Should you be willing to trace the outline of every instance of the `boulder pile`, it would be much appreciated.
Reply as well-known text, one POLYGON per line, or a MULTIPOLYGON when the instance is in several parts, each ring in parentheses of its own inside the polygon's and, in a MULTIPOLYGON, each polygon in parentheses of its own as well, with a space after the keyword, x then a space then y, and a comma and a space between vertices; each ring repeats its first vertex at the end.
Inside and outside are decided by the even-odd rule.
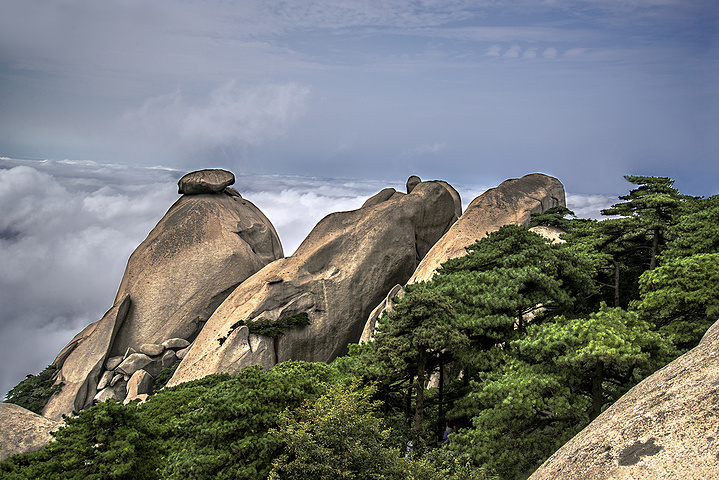
POLYGON ((179 338, 171 338, 160 344, 144 344, 139 347, 139 352, 129 347, 124 356, 115 356, 108 358, 105 362, 105 370, 101 375, 96 388, 97 392, 93 398, 93 403, 99 403, 111 398, 122 400, 127 403, 136 399, 143 401, 151 394, 155 378, 163 370, 171 367, 185 356, 189 348, 190 343, 185 339, 179 338))

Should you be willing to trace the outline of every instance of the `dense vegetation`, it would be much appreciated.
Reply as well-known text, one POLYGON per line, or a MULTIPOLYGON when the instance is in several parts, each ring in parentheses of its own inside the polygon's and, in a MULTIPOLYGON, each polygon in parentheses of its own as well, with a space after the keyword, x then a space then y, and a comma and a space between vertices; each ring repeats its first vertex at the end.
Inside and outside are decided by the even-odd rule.
MULTIPOLYGON (((109 401, 80 413, 55 434, 57 440, 38 452, 13 457, 0 466, 1 478, 115 478, 432 479, 524 479, 553 452, 643 378, 697 344, 708 327, 719 318, 719 197, 699 198, 680 195, 670 179, 659 177, 626 177, 636 187, 604 213, 612 218, 601 221, 578 219, 562 206, 534 217, 533 223, 563 228, 565 243, 551 243, 523 227, 506 226, 468 248, 467 256, 448 261, 430 282, 408 286, 394 309, 380 317, 374 343, 350 346, 350 354, 328 365, 287 361, 266 372, 250 366, 235 377, 215 375, 160 391, 143 404, 123 405, 109 401)), ((14 391, 31 398, 32 385, 14 391)))

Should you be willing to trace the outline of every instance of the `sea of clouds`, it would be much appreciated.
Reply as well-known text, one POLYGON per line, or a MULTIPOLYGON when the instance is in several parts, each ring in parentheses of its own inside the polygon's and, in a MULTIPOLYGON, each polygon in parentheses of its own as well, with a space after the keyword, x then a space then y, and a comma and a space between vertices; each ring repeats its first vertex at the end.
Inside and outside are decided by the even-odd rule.
MULTIPOLYGON (((35 374, 51 363, 62 347, 87 324, 97 320, 112 306, 128 257, 178 198, 177 181, 186 172, 170 168, 103 164, 87 161, 22 160, 0 157, 0 322, 0 392, 4 394, 28 374, 35 374)), ((370 196, 387 187, 404 190, 404 178, 391 181, 334 179, 284 175, 245 175, 235 172, 237 180, 234 186, 242 195, 260 208, 276 227, 287 256, 291 254, 320 219, 330 213, 358 208, 370 196)), ((599 217, 599 210, 616 201, 616 196, 567 194, 568 205, 580 217, 599 217)), ((454 185, 460 192, 465 206, 490 186, 454 185)))

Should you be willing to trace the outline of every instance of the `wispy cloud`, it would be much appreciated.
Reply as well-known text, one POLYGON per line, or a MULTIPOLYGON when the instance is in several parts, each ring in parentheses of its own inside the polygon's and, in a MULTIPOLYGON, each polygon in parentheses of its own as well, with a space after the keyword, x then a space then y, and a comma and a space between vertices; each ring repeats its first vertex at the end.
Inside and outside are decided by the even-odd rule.
POLYGON ((172 93, 148 99, 141 107, 126 112, 121 123, 127 128, 143 135, 146 140, 161 145, 175 145, 180 151, 189 152, 223 147, 230 145, 259 145, 282 134, 303 115, 310 88, 293 83, 262 85, 244 89, 235 81, 231 81, 214 90, 206 97, 193 102, 178 89, 172 93))
POLYGON ((519 57, 520 51, 521 53, 521 48, 518 44, 513 44, 502 56, 504 57, 515 58, 519 57))
POLYGON ((401 156, 409 156, 435 154, 446 149, 446 143, 442 142, 434 142, 420 145, 413 148, 403 150, 401 153, 401 156))
POLYGON ((544 50, 542 54, 543 57, 552 59, 556 58, 558 53, 557 49, 553 47, 549 47, 544 50))

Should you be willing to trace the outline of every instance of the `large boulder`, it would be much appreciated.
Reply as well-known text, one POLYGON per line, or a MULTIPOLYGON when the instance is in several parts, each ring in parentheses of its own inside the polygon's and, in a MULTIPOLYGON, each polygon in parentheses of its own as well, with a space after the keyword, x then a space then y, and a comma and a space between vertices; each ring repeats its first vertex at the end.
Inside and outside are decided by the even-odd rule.
POLYGON ((67 345, 53 363, 59 368, 57 381, 66 383, 60 394, 52 397, 43 414, 51 419, 91 406, 99 379, 105 369, 112 370, 118 366, 116 362, 133 352, 158 346, 171 339, 173 343, 192 341, 208 318, 237 285, 269 263, 283 256, 280 240, 272 224, 258 208, 231 189, 221 186, 235 178, 229 171, 197 171, 182 178, 180 189, 194 193, 181 196, 130 257, 116 297, 114 306, 103 319, 89 326, 67 345), (215 193, 196 193, 206 187, 215 193))
POLYGON ((206 169, 189 173, 182 177, 178 182, 178 193, 188 195, 211 193, 218 193, 224 191, 224 189, 235 182, 235 177, 231 172, 219 169, 206 169))
POLYGON ((138 350, 142 344, 160 344, 170 338, 192 339, 199 331, 202 325, 237 285, 269 263, 283 256, 280 240, 272 224, 256 206, 239 196, 222 193, 213 194, 183 195, 171 208, 130 257, 126 270, 118 290, 117 299, 129 294, 132 300, 132 308, 111 351, 115 355, 123 355, 128 347, 138 350))
POLYGON ((414 283, 429 280, 443 263, 449 259, 465 255, 467 247, 490 233, 507 224, 529 225, 532 213, 539 213, 556 206, 566 206, 565 193, 562 183, 556 178, 542 174, 534 173, 515 179, 506 180, 496 187, 487 191, 473 200, 452 228, 437 242, 418 267, 408 283, 414 283))
POLYGON ((58 421, 53 421, 19 406, 9 403, 0 403, 0 463, 11 455, 33 452, 41 449, 53 439, 50 433, 56 430, 65 423, 58 421))
POLYGON ((436 182, 421 182, 408 194, 385 190, 368 201, 358 210, 334 213, 320 221, 292 256, 270 264, 241 284, 212 315, 186 355, 168 385, 174 385, 217 372, 235 373, 246 366, 256 364, 268 367, 286 360, 329 361, 346 352, 348 342, 358 342, 368 315, 393 286, 407 281, 419 262, 456 219, 454 199, 447 188, 436 182), (308 314, 309 325, 292 327, 277 337, 253 334, 248 327, 239 325, 240 320, 250 323, 264 319, 274 322, 294 317, 299 314, 308 314))
POLYGON ((531 476, 529 480, 651 480, 659 478, 668 480, 701 479, 719 479, 719 416, 716 409, 719 404, 719 321, 706 334, 698 346, 641 382, 600 415, 588 426, 562 447, 531 476))
POLYGON ((69 414, 74 410, 78 411, 91 407, 96 393, 97 387, 104 370, 104 365, 117 334, 127 316, 131 303, 130 298, 126 295, 119 301, 98 321, 91 324, 82 331, 62 350, 53 363, 59 368, 55 384, 63 383, 59 393, 52 396, 43 410, 43 416, 58 421, 62 419, 62 415, 69 414))

